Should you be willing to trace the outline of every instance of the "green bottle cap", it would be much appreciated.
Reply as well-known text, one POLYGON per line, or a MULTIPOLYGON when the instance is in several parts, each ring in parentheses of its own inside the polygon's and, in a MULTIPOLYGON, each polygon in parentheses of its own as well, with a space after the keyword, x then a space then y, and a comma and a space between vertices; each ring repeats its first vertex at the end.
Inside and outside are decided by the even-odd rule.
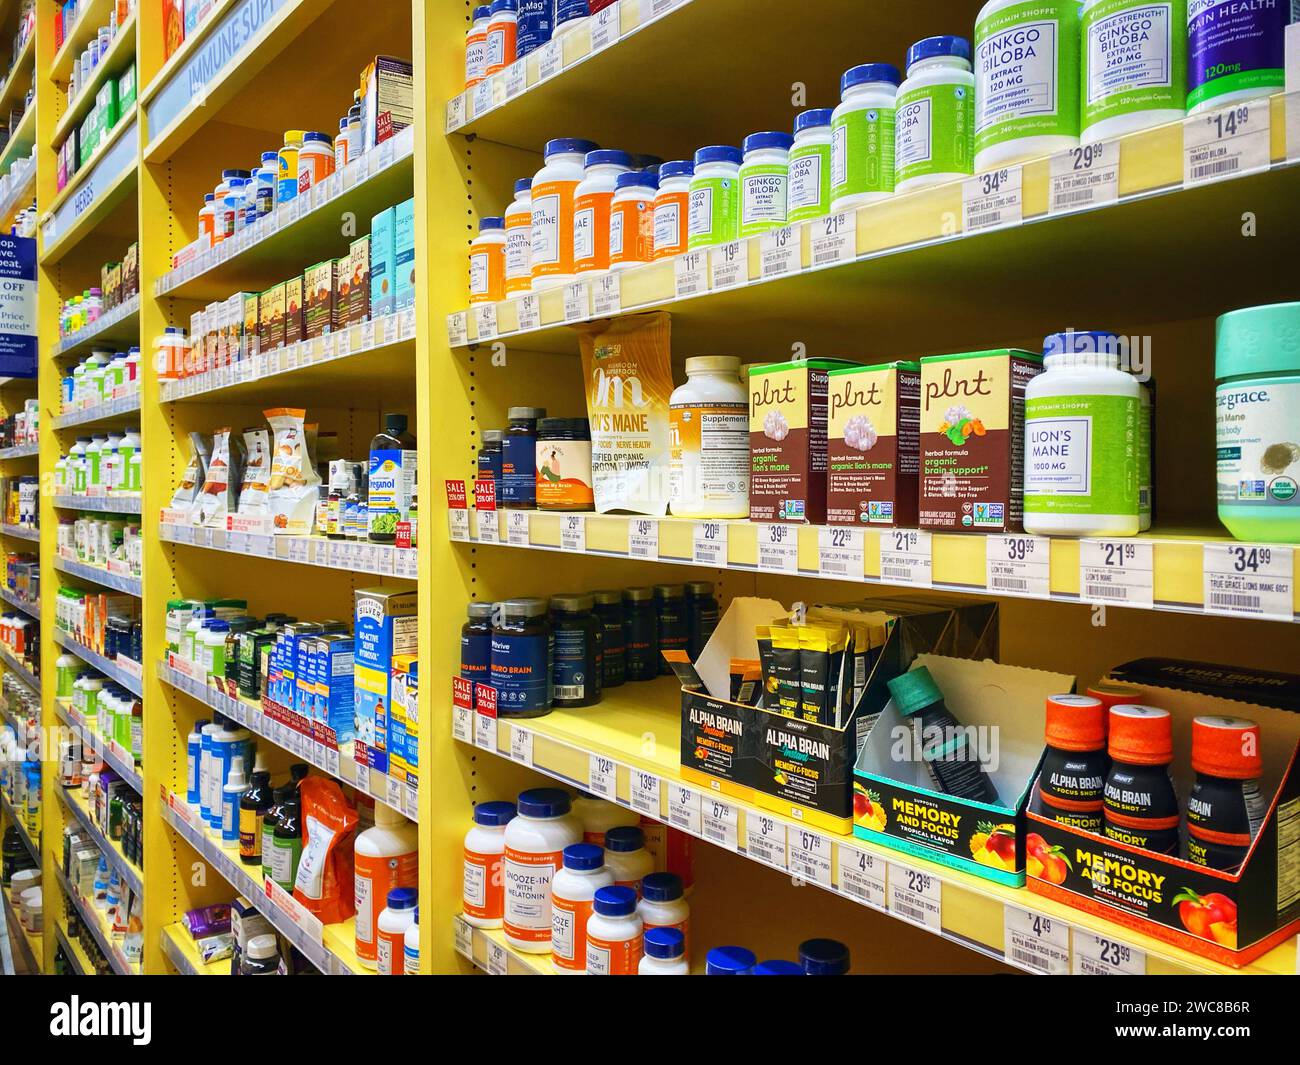
POLYGON ((889 681, 887 685, 896 707, 903 716, 909 716, 935 703, 942 701, 943 696, 926 667, 920 666, 889 681))

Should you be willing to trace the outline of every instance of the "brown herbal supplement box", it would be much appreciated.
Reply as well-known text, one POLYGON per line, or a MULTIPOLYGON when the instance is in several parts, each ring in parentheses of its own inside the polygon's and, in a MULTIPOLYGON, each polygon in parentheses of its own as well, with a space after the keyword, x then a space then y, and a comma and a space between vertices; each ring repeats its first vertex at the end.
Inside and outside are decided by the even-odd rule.
MULTIPOLYGON (((370 319, 370 239, 368 235, 351 242, 348 258, 346 316, 340 324, 350 326, 370 319)), ((341 278, 340 285, 341 291, 344 283, 341 278)))
POLYGON ((132 243, 127 248, 122 263, 122 274, 121 287, 123 300, 139 293, 139 248, 138 243, 132 243))
POLYGON ((260 350, 259 294, 254 292, 244 292, 242 296, 242 311, 243 323, 242 327, 243 357, 249 357, 258 354, 260 350))
POLYGON ((281 283, 270 288, 262 293, 259 300, 259 333, 261 351, 273 350, 285 345, 285 285, 281 283))
POLYGON ((916 526, 918 512, 920 364, 913 362, 898 361, 875 366, 846 368, 830 372, 828 386, 828 456, 827 523, 834 525, 916 526))
POLYGON ((304 274, 305 322, 305 339, 313 339, 332 333, 335 328, 335 262, 331 259, 308 268, 304 274))
POLYGON ((289 279, 285 283, 284 317, 285 321, 285 344, 295 344, 305 339, 304 299, 303 276, 298 275, 289 279))
POLYGON ((827 467, 827 404, 828 376, 831 371, 855 365, 841 360, 813 359, 752 367, 749 374, 751 479, 750 484, 750 521, 824 524, 826 519, 827 467))
POLYGON ((1002 532, 1021 530, 1023 514, 1023 468, 1026 384, 1042 370, 1042 356, 1028 351, 1000 349, 987 351, 926 357, 921 359, 920 440, 921 455, 920 528, 948 531, 1002 532))

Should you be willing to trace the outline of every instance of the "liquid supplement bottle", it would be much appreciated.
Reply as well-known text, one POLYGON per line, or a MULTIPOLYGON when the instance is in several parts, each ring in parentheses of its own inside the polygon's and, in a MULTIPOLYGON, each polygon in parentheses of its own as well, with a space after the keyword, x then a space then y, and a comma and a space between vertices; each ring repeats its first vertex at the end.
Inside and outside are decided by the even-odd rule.
POLYGON ((1192 722, 1192 764, 1196 778, 1187 806, 1187 859, 1196 864, 1223 870, 1234 870, 1243 862, 1267 810, 1267 804, 1260 790, 1259 779, 1262 769, 1259 728, 1254 722, 1230 717, 1198 716, 1192 722))
POLYGON ((1178 829, 1179 817, 1178 800, 1168 770, 1173 755, 1171 721, 1168 711, 1135 704, 1123 704, 1111 708, 1109 722, 1109 749, 1112 765, 1106 780, 1104 802, 1104 835, 1110 839, 1162 854, 1177 854, 1179 847, 1178 829))
POLYGON ((1102 701, 1091 696, 1066 694, 1048 697, 1046 704, 1046 753, 1037 791, 1030 802, 1033 811, 1067 825, 1094 833, 1102 832, 1104 787, 1110 764, 1106 741, 1106 716, 1102 701))

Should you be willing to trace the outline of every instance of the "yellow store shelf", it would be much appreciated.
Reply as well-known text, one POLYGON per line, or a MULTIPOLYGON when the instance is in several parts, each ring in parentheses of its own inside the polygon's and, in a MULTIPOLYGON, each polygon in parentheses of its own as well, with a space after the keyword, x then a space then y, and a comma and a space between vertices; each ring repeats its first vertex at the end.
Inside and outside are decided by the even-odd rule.
POLYGON ((456 951, 482 972, 492 975, 557 975, 549 953, 529 954, 518 950, 507 942, 501 929, 485 929, 474 927, 458 915, 452 919, 456 951))
POLYGON ((140 964, 128 961, 119 942, 115 939, 103 912, 78 893, 61 870, 55 867, 56 877, 65 897, 77 911, 84 927, 88 929, 96 941, 114 973, 118 975, 141 975, 140 964))
POLYGON ((204 961, 184 924, 177 922, 162 929, 162 950, 180 974, 195 976, 214 976, 231 975, 231 962, 229 958, 211 962, 204 961))
POLYGON ((97 92, 111 78, 118 79, 135 60, 136 46, 136 13, 132 12, 120 26, 106 53, 100 57, 89 79, 67 106, 54 128, 53 139, 56 144, 61 144, 78 124, 94 106, 97 92))
POLYGON ((18 939, 10 937, 11 944, 22 950, 25 962, 33 972, 39 973, 43 972, 42 934, 29 931, 19 920, 19 909, 17 901, 8 889, 0 890, 0 899, 2 899, 9 928, 21 934, 18 939))
POLYGON ((110 16, 115 0, 86 0, 80 6, 80 12, 72 25, 64 27, 64 38, 54 55, 49 74, 51 79, 66 84, 73 66, 89 42, 97 37, 99 28, 109 24, 110 16))
POLYGON ((32 33, 24 44, 0 88, 0 111, 7 113, 11 106, 20 105, 30 87, 34 66, 36 34, 32 33))
POLYGON ((60 920, 55 923, 55 933, 58 941, 63 948, 74 970, 74 975, 95 976, 94 965, 89 955, 81 943, 70 936, 64 921, 60 920))

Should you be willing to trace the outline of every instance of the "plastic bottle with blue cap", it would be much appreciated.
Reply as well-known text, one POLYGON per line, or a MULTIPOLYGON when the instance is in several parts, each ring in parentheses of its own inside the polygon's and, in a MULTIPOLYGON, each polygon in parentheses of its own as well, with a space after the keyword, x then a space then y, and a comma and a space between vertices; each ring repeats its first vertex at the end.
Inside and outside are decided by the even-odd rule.
POLYGON ((681 878, 675 874, 667 872, 655 872, 645 876, 641 882, 641 899, 638 905, 638 912, 647 930, 668 928, 678 930, 686 941, 686 953, 689 954, 690 929, 690 908, 684 897, 684 891, 681 878))
POLYGON ((516 817, 516 805, 507 801, 490 801, 477 804, 473 812, 473 824, 464 838, 463 867, 462 915, 467 924, 480 928, 502 928, 504 912, 504 889, 503 868, 506 826, 516 817))
POLYGON ((740 221, 739 170, 744 157, 740 149, 731 146, 718 145, 701 148, 695 153, 694 167, 689 189, 688 224, 688 247, 692 250, 733 242, 739 238, 740 221))
POLYGON ((831 122, 833 112, 829 109, 813 109, 801 113, 795 118, 793 143, 789 153, 787 195, 787 220, 792 223, 825 216, 830 210, 831 164, 831 122))
POLYGON ((592 843, 583 842, 569 845, 563 849, 563 866, 555 875, 552 882, 552 913, 551 952, 556 971, 562 974, 583 974, 586 970, 586 926, 594 910, 594 898, 599 889, 614 885, 614 875, 605 865, 605 855, 602 847, 592 843))
POLYGON ((841 942, 831 939, 818 938, 805 941, 799 945, 799 959, 804 975, 847 975, 850 968, 850 952, 848 947, 841 942))
POLYGON ((507 296, 529 292, 532 286, 531 262, 532 178, 522 178, 515 181, 514 198, 504 215, 505 229, 505 292, 507 296))
POLYGON ((677 928, 646 928, 643 935, 643 955, 638 966, 638 975, 691 975, 684 937, 677 928))
POLYGON ((750 975, 757 962, 757 956, 751 951, 743 947, 730 945, 712 948, 706 955, 706 975, 727 975, 731 976, 750 975))
POLYGON ((581 825, 570 813, 570 798, 567 792, 553 788, 538 788, 521 792, 517 801, 518 814, 506 825, 503 860, 505 937, 512 946, 526 953, 548 954, 551 949, 552 917, 552 881, 557 871, 562 868, 564 847, 582 841, 581 825))
POLYGON ((802 964, 780 959, 774 959, 760 962, 754 966, 751 975, 760 976, 801 976, 805 974, 802 964))
POLYGON ((927 38, 914 44, 908 51, 906 80, 900 85, 897 97, 895 140, 895 191, 899 193, 959 179, 973 174, 975 77, 972 71, 970 42, 962 37, 945 35, 927 38))
POLYGON ((505 221, 502 217, 485 217, 480 220, 479 234, 471 241, 469 255, 469 301, 470 305, 499 301, 505 297, 505 251, 507 240, 505 221))
POLYGON ((752 134, 745 138, 743 145, 743 160, 739 170, 741 205, 740 237, 754 236, 785 225, 787 221, 789 168, 789 155, 794 137, 782 131, 766 131, 752 134))
POLYGON ((378 915, 376 942, 378 975, 406 975, 404 956, 407 929, 415 925, 418 900, 418 890, 410 887, 398 887, 390 890, 387 895, 385 908, 378 915))
POLYGON ((851 68, 841 76, 841 101, 832 114, 831 211, 837 213, 887 198, 893 194, 895 185, 895 130, 898 87, 902 79, 897 67, 887 63, 868 63, 851 68))
POLYGON ((487 33, 484 76, 489 77, 515 62, 517 57, 518 0, 493 0, 490 11, 487 33))
POLYGON ((534 50, 546 44, 551 40, 554 22, 554 0, 519 0, 517 51, 520 58, 524 57, 534 50))
POLYGON ((657 260, 671 257, 688 251, 688 225, 691 183, 694 173, 693 160, 676 160, 660 164, 658 175, 658 185, 654 202, 654 257, 657 260))
POLYGON ((1081 141, 1087 145, 1151 127, 1182 120, 1186 113, 1187 71, 1186 0, 1154 4, 1146 0, 1085 0, 1081 16, 1081 141))
POLYGON ((597 145, 590 141, 573 138, 559 138, 547 142, 544 153, 545 165, 534 175, 531 186, 532 214, 530 241, 532 284, 534 290, 562 287, 574 278, 574 202, 577 188, 585 176, 584 160, 588 153, 597 150, 597 145))
POLYGON ((651 262, 654 257, 654 206, 658 183, 657 177, 650 170, 638 169, 618 176, 611 208, 609 227, 609 267, 617 271, 651 262))
POLYGON ((641 828, 633 826, 618 826, 607 831, 605 837, 605 861, 617 885, 632 888, 639 896, 642 879, 654 872, 654 859, 645 848, 645 837, 641 828))
POLYGON ((617 188, 618 178, 631 170, 631 156, 626 152, 610 149, 598 149, 587 153, 584 160, 584 175, 574 192, 573 228, 574 272, 579 275, 607 270, 610 264, 610 223, 613 199, 617 188))
POLYGON ((419 918, 419 909, 418 905, 413 910, 412 919, 403 936, 403 975, 420 975, 419 918))
POLYGON ((611 976, 637 975, 643 952, 643 923, 637 912, 637 894, 632 888, 615 885, 601 888, 596 891, 593 903, 593 912, 587 923, 586 970, 587 975, 611 976))
POLYGON ((491 9, 490 5, 481 5, 474 8, 471 17, 471 24, 467 31, 465 51, 465 89, 471 89, 485 78, 487 51, 487 36, 491 9))

